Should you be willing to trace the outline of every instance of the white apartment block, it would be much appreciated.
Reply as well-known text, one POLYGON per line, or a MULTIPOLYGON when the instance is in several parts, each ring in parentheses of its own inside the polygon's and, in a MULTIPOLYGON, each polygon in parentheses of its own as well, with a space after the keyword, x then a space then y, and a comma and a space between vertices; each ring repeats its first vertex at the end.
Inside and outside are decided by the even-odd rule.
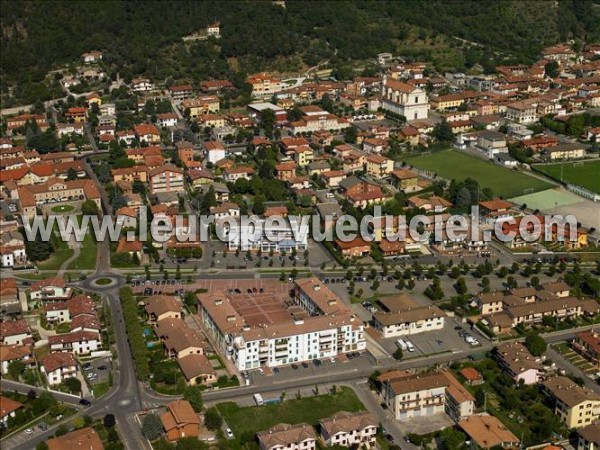
POLYGON ((275 294, 262 293, 251 294, 247 297, 235 294, 221 295, 213 293, 198 295, 200 315, 205 326, 218 343, 226 357, 234 361, 236 367, 240 370, 254 369, 263 366, 275 367, 315 359, 334 357, 342 353, 365 350, 366 346, 362 322, 344 305, 342 301, 319 280, 315 278, 309 278, 296 281, 295 295, 292 300, 287 291, 279 293, 279 299, 274 301, 275 294), (249 302, 260 301, 261 307, 269 303, 273 305, 264 316, 264 323, 252 326, 247 323, 235 307, 244 306, 244 310, 248 312, 249 302))

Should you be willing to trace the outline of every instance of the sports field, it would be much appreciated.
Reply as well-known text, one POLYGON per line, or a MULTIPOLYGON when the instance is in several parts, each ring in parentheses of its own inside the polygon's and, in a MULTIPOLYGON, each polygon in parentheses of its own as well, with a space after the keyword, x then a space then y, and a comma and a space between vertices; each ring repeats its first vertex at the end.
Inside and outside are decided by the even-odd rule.
POLYGON ((500 196, 504 198, 508 198, 552 188, 553 186, 546 182, 497 165, 455 150, 450 150, 408 158, 405 161, 419 169, 434 171, 440 176, 449 180, 453 179, 461 181, 467 178, 472 178, 479 182, 481 187, 488 187, 492 189, 494 196, 500 196))
POLYGON ((562 181, 582 186, 587 189, 600 194, 600 160, 593 161, 571 162, 543 165, 535 165, 536 169, 552 177, 557 180, 561 180, 561 165, 562 167, 562 181))

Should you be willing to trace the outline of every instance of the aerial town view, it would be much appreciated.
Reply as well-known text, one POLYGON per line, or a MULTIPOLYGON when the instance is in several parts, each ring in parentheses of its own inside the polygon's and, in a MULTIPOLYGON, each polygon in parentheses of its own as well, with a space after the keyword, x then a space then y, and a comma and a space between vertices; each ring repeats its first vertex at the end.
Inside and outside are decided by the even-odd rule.
POLYGON ((0 0, 0 449, 5 450, 321 450, 328 449, 435 450, 600 450, 600 0, 0 0))

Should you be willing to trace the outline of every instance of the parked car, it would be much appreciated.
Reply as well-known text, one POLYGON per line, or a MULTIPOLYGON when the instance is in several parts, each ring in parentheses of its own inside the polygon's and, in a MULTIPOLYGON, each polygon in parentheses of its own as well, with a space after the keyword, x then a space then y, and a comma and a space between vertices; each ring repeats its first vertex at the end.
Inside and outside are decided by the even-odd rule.
POLYGON ((80 404, 84 406, 91 406, 91 402, 89 400, 82 398, 81 400, 80 398, 79 404, 80 404))
POLYGON ((234 435, 231 429, 229 428, 226 429, 226 434, 229 439, 230 437, 230 439, 234 437, 234 435))
POLYGON ((32 430, 34 429, 28 428, 24 430, 25 434, 29 435, 33 434, 34 431, 32 430))

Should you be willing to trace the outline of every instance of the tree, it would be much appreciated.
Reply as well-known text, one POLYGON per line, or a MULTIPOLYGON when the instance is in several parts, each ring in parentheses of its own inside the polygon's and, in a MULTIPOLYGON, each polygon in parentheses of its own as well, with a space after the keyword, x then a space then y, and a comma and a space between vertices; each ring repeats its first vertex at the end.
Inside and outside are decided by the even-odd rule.
POLYGON ((190 386, 185 389, 183 394, 183 398, 189 402, 194 410, 198 413, 202 411, 203 407, 203 399, 200 390, 195 387, 190 386))
POLYGON ((258 215, 260 215, 264 214, 265 210, 264 202, 265 198, 262 194, 259 194, 255 196, 253 204, 253 212, 258 215))
POLYGON ((216 407, 212 407, 206 410, 204 419, 206 428, 210 430, 219 430, 222 425, 223 420, 216 407))
POLYGON ((196 437, 185 437, 177 440, 176 450, 200 450, 207 449, 208 445, 201 441, 196 437))
POLYGON ((36 445, 35 449, 38 450, 49 450, 49 447, 47 443, 45 442, 40 442, 36 445))
POLYGON ((460 277, 461 278, 458 278, 456 282, 455 287, 456 290, 459 295, 463 295, 467 293, 468 289, 465 281, 464 278, 460 277))
POLYGON ((20 360, 13 360, 8 366, 8 372, 11 378, 17 381, 19 380, 20 375, 24 372, 25 368, 25 367, 24 363, 20 360))
POLYGON ((74 377, 69 377, 63 381, 63 384, 68 388, 71 393, 78 394, 81 392, 81 382, 78 378, 74 377))
POLYGON ((393 356, 393 358, 399 361, 403 358, 403 352, 401 348, 399 347, 394 351, 393 356))
POLYGON ((161 435, 163 430, 162 423, 158 416, 152 413, 149 413, 143 418, 142 423, 142 432, 145 437, 150 440, 153 440, 157 438, 161 435))
POLYGON ((445 143, 451 143, 454 139, 454 135, 452 129, 450 125, 447 120, 443 120, 435 126, 433 132, 434 137, 440 142, 445 143))
POLYGON ((544 67, 545 74, 549 77, 554 78, 558 77, 560 73, 559 70, 559 65, 557 61, 549 61, 544 67))
POLYGON ((77 171, 73 168, 69 168, 67 172, 67 176, 66 180, 68 181, 72 181, 77 179, 78 178, 77 171))
POLYGON ((92 200, 87 200, 83 202, 81 206, 81 210, 83 215, 93 216, 97 216, 99 212, 99 209, 97 203, 92 200))
POLYGON ((528 333, 525 340, 525 344, 526 346, 533 356, 540 356, 547 350, 547 345, 543 338, 539 336, 540 335, 533 331, 528 333))
POLYGON ((446 450, 454 450, 459 448, 463 445, 466 440, 466 436, 464 433, 453 428, 444 428, 440 433, 440 439, 443 445, 446 450))
POLYGON ((112 428, 116 424, 116 420, 114 415, 109 413, 110 414, 106 414, 103 419, 103 423, 104 427, 108 428, 112 428))
POLYGON ((538 277, 536 276, 532 276, 530 282, 532 287, 536 288, 540 285, 540 281, 538 277))

